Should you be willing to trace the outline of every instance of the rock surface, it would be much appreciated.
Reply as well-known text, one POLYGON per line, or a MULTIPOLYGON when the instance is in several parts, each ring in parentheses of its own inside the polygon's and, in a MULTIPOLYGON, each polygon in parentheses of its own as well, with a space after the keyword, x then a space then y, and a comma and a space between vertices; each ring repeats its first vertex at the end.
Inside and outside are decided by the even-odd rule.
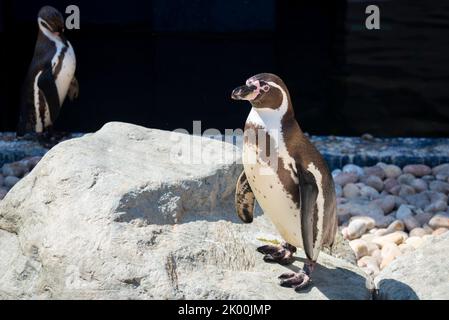
MULTIPOLYGON (((108 123, 97 133, 61 143, 48 152, 31 173, 15 185, 0 204, 0 298, 75 299, 370 299, 364 273, 354 265, 323 253, 314 274, 314 285, 300 293, 279 286, 277 276, 289 269, 277 264, 266 264, 254 249, 268 240, 280 239, 267 217, 258 215, 250 225, 239 223, 234 212, 233 197, 236 180, 241 171, 241 165, 235 164, 236 150, 234 146, 209 139, 148 129, 120 123, 108 123), (191 151, 189 141, 201 148, 191 151), (175 158, 181 165, 170 162, 169 154, 175 158)), ((296 271, 303 266, 304 256, 300 249, 296 262, 290 269, 296 271)))
POLYGON ((449 233, 445 232, 443 235, 427 239, 423 245, 417 250, 399 257, 393 261, 375 278, 376 289, 378 287, 378 298, 383 299, 441 299, 445 300, 449 299, 449 256, 448 252, 449 242, 449 233))

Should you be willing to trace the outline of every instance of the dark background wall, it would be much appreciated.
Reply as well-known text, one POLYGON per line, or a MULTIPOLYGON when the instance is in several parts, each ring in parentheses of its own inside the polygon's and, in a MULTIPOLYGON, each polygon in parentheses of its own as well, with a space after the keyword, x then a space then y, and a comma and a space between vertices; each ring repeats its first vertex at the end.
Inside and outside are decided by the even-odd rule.
POLYGON ((443 0, 425 1, 344 1, 206 0, 98 1, 94 0, 42 1, 0 0, 0 131, 16 129, 21 85, 33 53, 37 31, 36 14, 41 6, 51 4, 64 13, 67 4, 77 4, 81 12, 81 29, 65 32, 77 54, 77 75, 80 85, 80 98, 74 102, 66 101, 56 127, 65 131, 95 131, 108 121, 124 121, 146 126, 166 129, 185 128, 191 130, 193 120, 202 120, 202 128, 242 128, 250 105, 230 101, 230 92, 252 75, 261 72, 273 72, 279 74, 289 86, 298 119, 304 130, 314 134, 357 135, 367 132, 380 136, 449 136, 449 2, 443 0), (381 8, 381 30, 370 31, 365 28, 365 6, 376 3, 381 8))

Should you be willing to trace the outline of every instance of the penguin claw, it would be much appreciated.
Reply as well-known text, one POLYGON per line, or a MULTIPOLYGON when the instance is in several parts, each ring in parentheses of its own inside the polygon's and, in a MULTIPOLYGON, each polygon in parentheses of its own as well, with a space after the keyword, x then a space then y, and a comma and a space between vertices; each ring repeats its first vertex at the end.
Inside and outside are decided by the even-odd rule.
POLYGON ((294 262, 294 258, 290 252, 284 249, 275 252, 271 254, 266 254, 263 258, 265 262, 272 263, 278 263, 282 265, 288 265, 293 263, 294 262))
POLYGON ((276 252, 281 249, 280 246, 270 245, 263 245, 265 246, 258 247, 256 250, 260 253, 267 255, 272 254, 276 252))
POLYGON ((279 279, 287 279, 291 278, 295 276, 295 273, 285 273, 281 274, 278 278, 279 279))
POLYGON ((296 251, 296 247, 286 243, 281 245, 265 245, 257 248, 257 251, 264 254, 264 258, 263 258, 265 262, 274 263, 278 263, 282 265, 288 265, 293 263, 294 261, 293 253, 296 251))
POLYGON ((290 287, 294 289, 295 291, 299 291, 307 286, 311 283, 311 280, 309 276, 303 271, 296 273, 285 273, 278 277, 281 279, 280 284, 281 286, 286 287, 290 287))

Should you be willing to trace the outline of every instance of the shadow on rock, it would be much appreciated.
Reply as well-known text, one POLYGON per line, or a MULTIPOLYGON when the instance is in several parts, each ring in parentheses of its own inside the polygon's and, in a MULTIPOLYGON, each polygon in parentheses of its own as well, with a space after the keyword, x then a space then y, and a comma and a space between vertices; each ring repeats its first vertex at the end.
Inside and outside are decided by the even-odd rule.
MULTIPOLYGON (((367 283, 367 279, 361 275, 351 270, 338 267, 334 268, 329 268, 318 262, 312 275, 312 283, 307 287, 298 292, 298 294, 308 294, 313 288, 317 289, 330 300, 341 300, 350 299, 346 294, 342 292, 341 288, 347 288, 349 287, 360 288, 367 283)), ((302 269, 295 264, 294 265, 284 266, 288 269, 294 272, 298 272, 302 269)), ((297 257, 294 259, 302 264, 306 263, 306 259, 301 257, 297 257)), ((370 297, 364 297, 362 292, 359 296, 361 299, 370 297)))
POLYGON ((408 285, 400 281, 392 279, 382 279, 377 285, 377 294, 373 297, 377 300, 420 300, 418 296, 414 290, 408 285))

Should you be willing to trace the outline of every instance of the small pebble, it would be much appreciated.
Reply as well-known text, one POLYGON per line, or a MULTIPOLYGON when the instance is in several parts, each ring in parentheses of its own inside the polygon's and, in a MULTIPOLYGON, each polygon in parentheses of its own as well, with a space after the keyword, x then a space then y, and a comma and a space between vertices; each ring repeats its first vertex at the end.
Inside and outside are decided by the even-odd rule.
POLYGON ((404 242, 408 237, 408 236, 405 232, 399 231, 397 231, 392 233, 373 239, 373 243, 377 244, 381 247, 382 247, 388 243, 393 243, 397 245, 398 245, 404 242))
POLYGON ((396 179, 392 178, 389 178, 384 181, 384 189, 388 192, 392 193, 391 190, 396 187, 400 185, 398 181, 396 179))
POLYGON ((374 251, 379 250, 379 246, 377 244, 370 242, 367 241, 368 255, 372 255, 374 251))
POLYGON ((430 182, 429 186, 430 190, 447 194, 449 193, 449 184, 448 182, 438 181, 437 180, 435 181, 430 182))
POLYGON ((363 234, 360 238, 363 240, 367 241, 369 244, 375 237, 376 236, 372 233, 368 232, 368 233, 363 234))
POLYGON ((412 195, 416 193, 416 192, 414 188, 408 185, 402 185, 399 190, 399 191, 398 195, 402 197, 408 195, 412 195))
POLYGON ((447 163, 445 164, 439 165, 433 168, 432 171, 433 175, 435 175, 435 176, 439 174, 445 173, 449 174, 449 163, 447 163))
POLYGON ((365 272, 367 274, 373 277, 377 276, 380 272, 379 265, 376 258, 369 256, 365 256, 358 260, 358 266, 362 268, 365 272))
POLYGON ((405 253, 413 252, 415 249, 412 245, 404 243, 403 243, 398 246, 398 247, 400 250, 402 254, 407 254, 405 253))
POLYGON ((439 174, 435 176, 437 180, 443 181, 447 181, 447 180, 449 177, 448 175, 444 174, 439 174))
POLYGON ((433 230, 434 231, 428 224, 424 224, 422 228, 428 233, 426 234, 432 234, 433 230))
POLYGON ((360 195, 370 200, 376 199, 380 196, 378 191, 370 186, 365 185, 360 188, 360 195))
POLYGON ((387 227, 386 232, 382 235, 384 235, 398 231, 404 231, 405 227, 405 225, 403 221, 401 220, 395 220, 387 227))
POLYGON ((382 261, 382 256, 381 249, 378 249, 374 251, 373 252, 371 255, 375 260, 376 261, 378 266, 380 266, 380 265, 382 261))
POLYGON ((356 219, 349 222, 346 233, 346 238, 351 240, 354 239, 360 238, 367 230, 368 229, 367 224, 364 220, 360 219, 356 219))
POLYGON ((447 203, 446 201, 438 200, 437 201, 430 203, 425 209, 425 211, 430 212, 437 212, 446 211, 448 207, 447 203))
POLYGON ((412 237, 422 237, 427 234, 430 234, 424 229, 419 227, 417 228, 416 228, 410 231, 409 236, 412 237))
POLYGON ((416 207, 419 208, 423 209, 430 205, 430 200, 428 194, 427 196, 427 192, 422 192, 420 193, 411 195, 407 195, 402 199, 405 199, 407 203, 416 207))
POLYGON ((331 173, 332 177, 334 178, 340 174, 341 172, 342 174, 342 170, 340 169, 334 169, 331 173))
POLYGON ((353 173, 360 177, 361 176, 362 176, 365 174, 363 169, 359 166, 352 164, 348 164, 344 166, 342 170, 346 173, 353 173))
POLYGON ((387 178, 392 178, 394 179, 398 177, 402 174, 402 169, 395 165, 386 165, 388 166, 384 166, 383 169, 387 178))
POLYGON ((388 191, 393 195, 397 195, 395 196, 399 195, 399 193, 401 189, 401 185, 398 185, 393 187, 388 191))
POLYGON ((385 268, 389 264, 397 257, 401 255, 402 253, 397 245, 393 243, 389 243, 382 247, 381 253, 382 257, 382 261, 380 265, 381 270, 385 268))
POLYGON ((417 220, 415 217, 411 216, 407 216, 403 221, 407 230, 410 231, 416 228, 419 228, 421 225, 417 220))
POLYGON ((4 178, 4 183, 5 187, 10 188, 11 188, 20 181, 20 179, 14 176, 8 176, 4 178))
POLYGON ((431 202, 435 202, 440 200, 444 202, 447 202, 448 200, 448 196, 443 193, 435 191, 428 191, 426 193, 429 198, 431 202))
POLYGON ((422 226, 428 223, 433 216, 431 213, 425 212, 421 212, 415 216, 415 218, 419 223, 422 226))
POLYGON ((426 235, 422 237, 424 241, 425 239, 425 241, 431 239, 432 239, 433 235, 429 234, 427 235, 426 235))
POLYGON ((15 163, 9 163, 4 165, 2 169, 2 172, 5 177, 10 176, 21 178, 28 170, 27 166, 22 163, 18 162, 13 162, 15 163))
POLYGON ((377 176, 381 179, 384 179, 385 177, 385 173, 383 169, 379 166, 374 166, 370 167, 366 167, 365 166, 364 171, 367 176, 371 176, 372 175, 377 176))
POLYGON ((379 192, 380 192, 383 190, 384 186, 382 179, 377 176, 373 175, 369 175, 371 176, 365 176, 361 178, 361 181, 367 185, 375 189, 379 192))
POLYGON ((383 210, 384 214, 388 214, 391 212, 392 212, 396 205, 395 197, 391 195, 387 195, 387 196, 371 201, 380 207, 383 210))
POLYGON ((433 229, 444 228, 449 228, 449 215, 448 213, 440 212, 442 213, 438 213, 430 219, 429 224, 428 222, 429 226, 433 229))
POLYGON ((404 220, 407 216, 412 216, 413 214, 412 210, 411 210, 410 206, 406 205, 401 205, 398 209, 396 213, 396 218, 400 220, 404 220))
MULTIPOLYGON (((386 235, 388 232, 387 233, 387 228, 381 228, 377 229, 374 233, 374 234, 376 238, 386 235)), ((374 240, 373 238, 371 241, 374 240)))
POLYGON ((409 173, 415 176, 420 177, 431 174, 432 172, 431 168, 426 165, 420 164, 413 164, 411 165, 407 165, 403 168, 403 172, 405 173, 409 173))
POLYGON ((29 171, 31 171, 39 162, 42 158, 43 157, 37 156, 33 157, 27 159, 28 167, 29 171))
POLYGON ((357 260, 364 256, 368 255, 368 253, 367 242, 363 240, 359 239, 356 239, 349 242, 349 245, 355 254, 357 260))
POLYGON ((441 235, 442 234, 448 231, 449 229, 447 228, 441 227, 433 231, 432 235, 435 236, 441 235))
POLYGON ((428 185, 426 181, 422 179, 416 179, 414 180, 413 180, 410 186, 414 188, 416 192, 420 192, 425 191, 428 189, 428 185))
POLYGON ((423 243, 423 239, 421 237, 417 237, 413 236, 414 237, 408 237, 410 238, 406 239, 405 243, 411 245, 416 249, 418 249, 423 243))
POLYGON ((356 198, 360 196, 361 195, 360 192, 359 188, 353 183, 349 183, 343 187, 343 193, 344 197, 349 198, 356 198))
POLYGON ((369 255, 366 255, 359 259, 358 258, 357 265, 360 267, 365 267, 369 264, 371 263, 375 265, 378 265, 377 259, 369 255))
POLYGON ((353 173, 347 173, 343 172, 334 177, 334 183, 343 187, 347 184, 350 183, 355 183, 358 181, 358 177, 357 174, 353 173))
POLYGON ((431 175, 425 175, 427 176, 423 176, 422 179, 427 182, 431 182, 431 181, 435 180, 435 177, 431 175))
POLYGON ((342 197, 343 193, 342 187, 340 185, 336 184, 335 185, 335 189, 336 197, 342 197))
POLYGON ((350 223, 354 221, 361 221, 365 224, 366 228, 366 230, 370 230, 374 228, 376 223, 375 224, 375 220, 371 217, 367 216, 355 216, 350 219, 350 223))
POLYGON ((403 198, 396 195, 394 196, 395 198, 395 204, 396 208, 399 208, 401 205, 406 204, 407 204, 407 201, 403 198))
POLYGON ((405 173, 401 175, 397 178, 398 183, 401 184, 409 185, 415 180, 415 176, 409 173, 405 173))
POLYGON ((4 198, 8 192, 9 191, 1 187, 0 188, 0 200, 4 199, 4 198))

